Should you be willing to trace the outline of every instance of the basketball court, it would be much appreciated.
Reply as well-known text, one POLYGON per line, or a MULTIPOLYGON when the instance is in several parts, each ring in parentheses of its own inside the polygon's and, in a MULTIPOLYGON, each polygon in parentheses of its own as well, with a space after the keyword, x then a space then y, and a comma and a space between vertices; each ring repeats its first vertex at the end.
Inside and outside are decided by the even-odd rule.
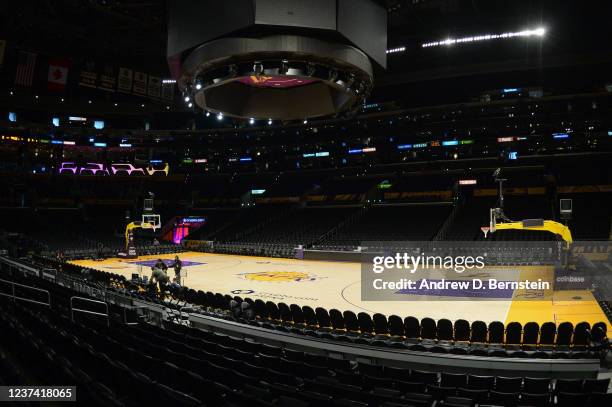
MULTIPOLYGON (((519 300, 526 294, 516 290, 510 298, 491 301, 469 299, 452 301, 415 296, 403 301, 361 301, 361 263, 302 260, 188 252, 178 254, 183 262, 183 283, 193 289, 277 302, 293 303, 315 307, 336 308, 342 311, 394 314, 404 317, 411 315, 419 318, 430 317, 437 320, 442 318, 457 319, 510 322, 517 321, 523 324, 532 321, 540 323, 551 321, 558 323, 569 321, 575 324, 584 321, 592 323, 608 320, 589 291, 566 291, 550 293, 545 300, 519 300)), ((174 260, 174 254, 151 256, 142 256, 137 259, 126 259, 112 258, 101 261, 83 260, 71 261, 75 264, 122 275, 129 278, 135 273, 150 276, 152 264, 160 257, 168 264, 174 260)), ((546 267, 538 267, 542 273, 552 272, 546 267)), ((515 268, 508 272, 518 272, 515 268)))

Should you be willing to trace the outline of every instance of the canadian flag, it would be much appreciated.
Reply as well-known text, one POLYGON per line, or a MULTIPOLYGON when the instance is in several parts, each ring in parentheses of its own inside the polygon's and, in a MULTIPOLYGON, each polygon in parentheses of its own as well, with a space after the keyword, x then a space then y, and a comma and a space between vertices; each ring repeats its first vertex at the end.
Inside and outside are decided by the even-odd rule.
POLYGON ((51 91, 64 91, 67 83, 68 72, 69 68, 69 61, 65 59, 49 59, 48 84, 48 89, 51 91))

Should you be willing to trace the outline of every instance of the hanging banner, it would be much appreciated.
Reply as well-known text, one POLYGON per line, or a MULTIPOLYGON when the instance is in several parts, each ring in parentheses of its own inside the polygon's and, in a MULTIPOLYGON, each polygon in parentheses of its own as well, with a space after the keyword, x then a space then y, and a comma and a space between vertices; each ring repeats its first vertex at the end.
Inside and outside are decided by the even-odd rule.
POLYGON ((125 93, 131 93, 132 91, 133 75, 133 71, 130 69, 121 67, 119 70, 117 82, 117 91, 125 93))
POLYGON ((32 85, 34 74, 37 58, 37 54, 25 51, 20 51, 18 56, 18 60, 15 77, 15 85, 23 86, 27 87, 31 87, 32 85))
POLYGON ((112 65, 106 64, 104 71, 100 76, 99 89, 105 91, 110 92, 114 92, 116 83, 114 68, 112 65))
POLYGON ((148 95, 150 98, 159 99, 161 95, 161 77, 149 76, 148 81, 148 87, 147 91, 148 95))
POLYGON ((67 82, 69 67, 69 62, 67 59, 59 58, 49 59, 48 82, 48 90, 58 92, 62 92, 65 90, 67 82))
POLYGON ((98 75, 95 69, 95 62, 91 61, 87 61, 81 71, 79 81, 79 85, 84 87, 95 88, 97 87, 97 79, 98 75))
POLYGON ((162 87, 161 91, 162 95, 162 99, 166 101, 172 101, 174 98, 174 88, 175 84, 173 83, 162 83, 162 87))
POLYGON ((133 92, 134 94, 142 96, 146 96, 147 92, 147 74, 140 72, 136 71, 135 73, 134 71, 133 92))

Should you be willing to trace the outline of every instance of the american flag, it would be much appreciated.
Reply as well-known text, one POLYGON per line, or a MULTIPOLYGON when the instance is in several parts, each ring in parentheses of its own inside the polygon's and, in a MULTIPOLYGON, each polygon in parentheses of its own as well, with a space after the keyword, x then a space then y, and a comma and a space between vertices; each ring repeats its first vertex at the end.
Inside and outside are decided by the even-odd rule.
POLYGON ((33 80, 37 54, 25 51, 20 51, 19 53, 15 79, 15 84, 22 86, 31 87, 33 80))

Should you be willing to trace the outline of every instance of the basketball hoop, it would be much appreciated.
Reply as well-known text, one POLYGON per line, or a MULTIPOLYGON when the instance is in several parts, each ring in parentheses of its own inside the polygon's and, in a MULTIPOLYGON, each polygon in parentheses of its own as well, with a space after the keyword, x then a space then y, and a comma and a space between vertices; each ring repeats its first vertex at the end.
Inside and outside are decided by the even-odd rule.
POLYGON ((481 231, 483 232, 485 240, 487 237, 487 235, 490 230, 490 227, 486 226, 482 226, 484 227, 481 227, 481 231))

